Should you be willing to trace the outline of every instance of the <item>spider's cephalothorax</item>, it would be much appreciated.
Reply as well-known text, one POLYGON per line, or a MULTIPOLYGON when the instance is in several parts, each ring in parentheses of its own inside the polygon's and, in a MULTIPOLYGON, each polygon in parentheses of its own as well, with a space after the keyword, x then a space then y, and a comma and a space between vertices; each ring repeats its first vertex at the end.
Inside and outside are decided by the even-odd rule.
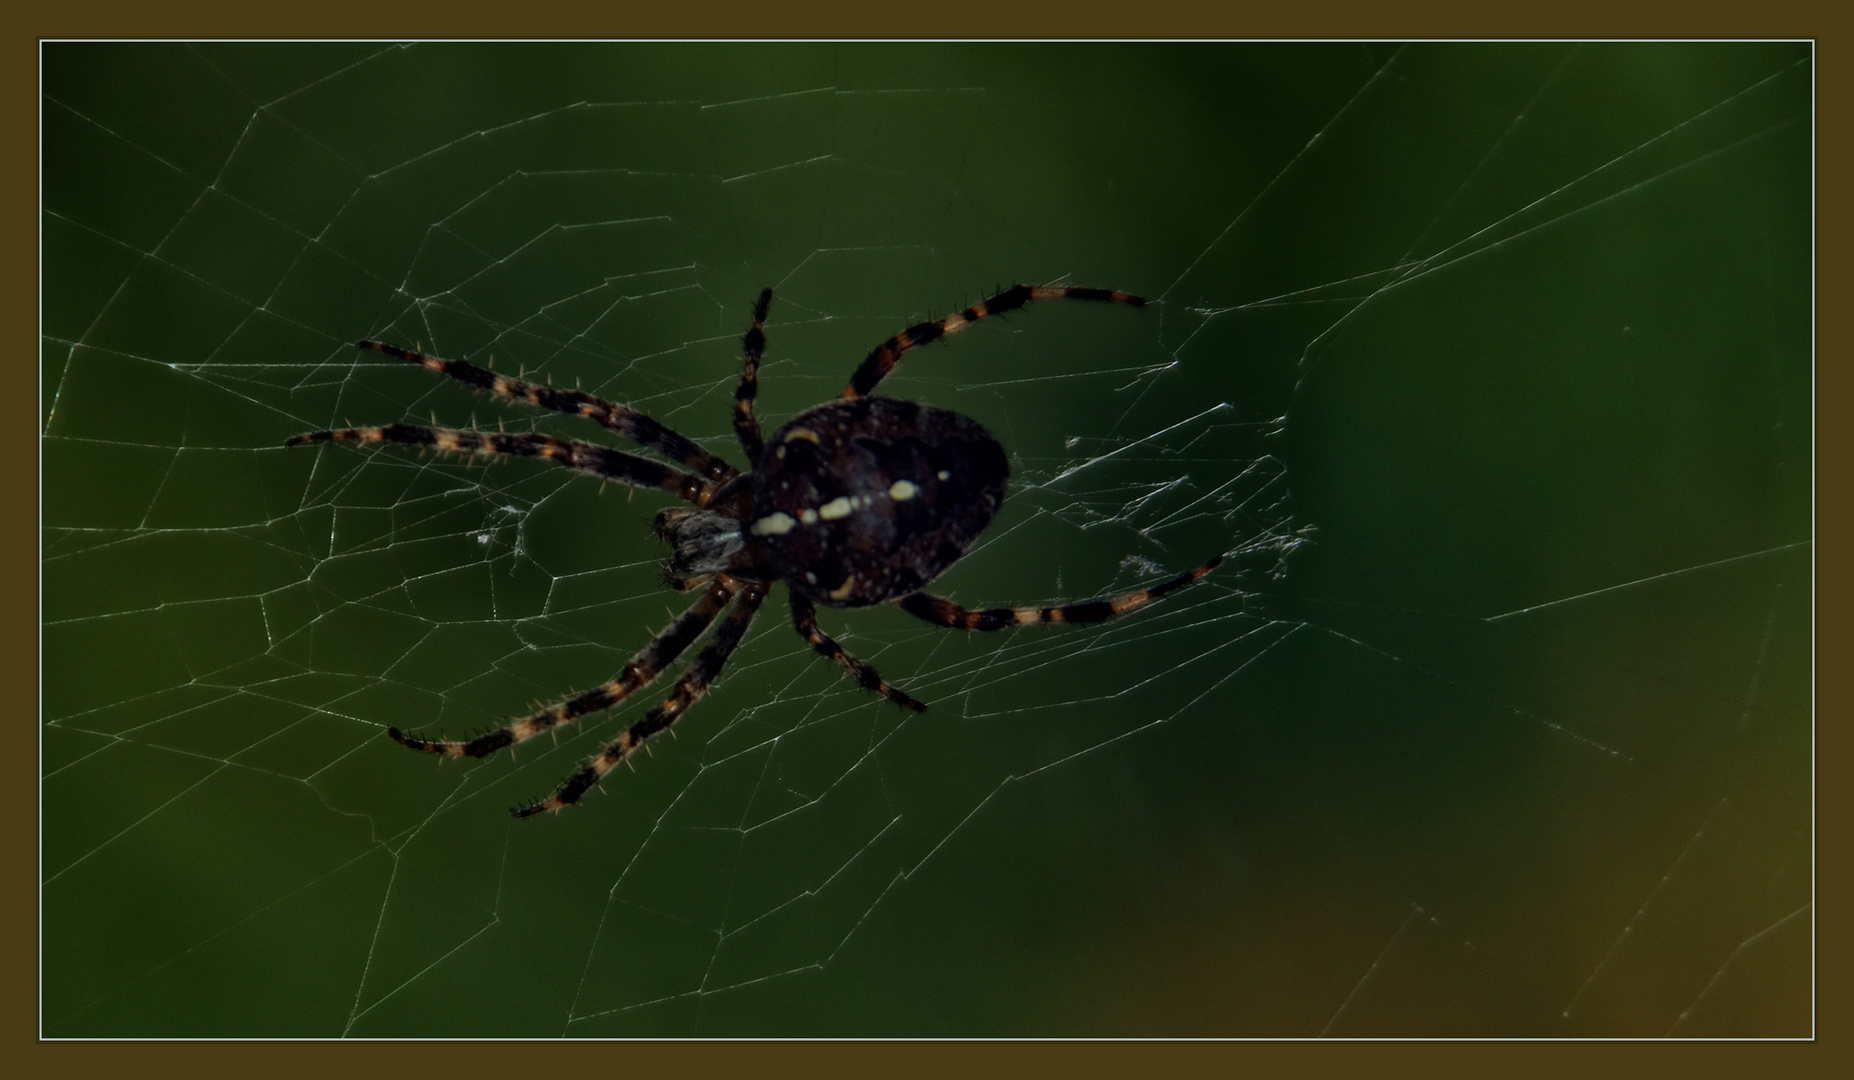
POLYGON ((523 817, 573 804, 650 736, 668 727, 710 688, 776 581, 788 585, 795 629, 816 651, 839 664, 862 685, 916 711, 926 706, 893 686, 819 629, 815 605, 851 609, 890 601, 931 624, 974 631, 1035 623, 1100 621, 1144 605, 1211 572, 1222 556, 1147 589, 1061 605, 972 610, 920 590, 952 566, 972 545, 1002 505, 1009 475, 1008 457, 996 439, 972 418, 922 404, 868 396, 908 349, 1036 299, 1089 299, 1143 305, 1137 296, 1102 289, 1016 286, 944 319, 917 324, 882 343, 862 363, 839 398, 803 411, 764 440, 753 409, 771 289, 761 292, 744 344, 744 374, 736 394, 733 427, 754 469, 745 474, 644 414, 577 390, 561 390, 373 341, 358 343, 496 394, 592 419, 677 465, 589 443, 533 433, 507 434, 399 424, 312 432, 290 439, 289 446, 330 441, 395 442, 491 456, 544 456, 606 480, 675 493, 689 504, 659 512, 654 529, 671 550, 663 575, 677 589, 703 588, 702 596, 605 683, 470 740, 423 739, 390 727, 390 737, 414 749, 442 755, 480 757, 615 705, 652 680, 727 612, 667 698, 569 777, 552 797, 516 810, 523 817))

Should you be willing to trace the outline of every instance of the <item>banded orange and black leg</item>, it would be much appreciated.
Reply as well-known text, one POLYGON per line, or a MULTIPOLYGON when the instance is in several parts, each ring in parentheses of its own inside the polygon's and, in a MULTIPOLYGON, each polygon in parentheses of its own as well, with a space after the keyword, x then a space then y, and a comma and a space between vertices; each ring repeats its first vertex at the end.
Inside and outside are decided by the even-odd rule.
POLYGON ((822 632, 817 621, 815 604, 793 590, 790 594, 790 605, 796 630, 819 654, 839 664, 860 686, 881 694, 894 703, 919 711, 925 710, 926 705, 885 681, 875 669, 846 650, 832 638, 822 632))
POLYGON ((640 488, 662 490, 696 503, 713 490, 701 477, 641 456, 577 440, 569 440, 538 433, 503 433, 403 424, 337 429, 305 433, 288 439, 286 446, 342 441, 365 443, 389 442, 449 452, 467 453, 490 457, 535 457, 548 459, 605 480, 640 488))
MULTIPOLYGON (((706 693, 745 634, 768 591, 767 583, 752 581, 739 583, 739 595, 713 636, 676 685, 670 696, 608 745, 564 781, 553 796, 513 811, 518 819, 560 809, 576 803, 608 773, 654 735, 669 728, 682 714, 706 693)), ((723 574, 716 582, 735 583, 723 574)))
POLYGON ((944 318, 919 323, 895 335, 875 348, 857 369, 840 398, 857 398, 871 393, 895 367, 904 351, 939 339, 977 321, 1020 308, 1032 300, 1075 299, 1117 302, 1139 307, 1145 304, 1144 298, 1131 294, 1107 289, 1061 286, 1028 286, 1019 284, 944 318))
POLYGON ((612 708, 652 681, 707 629, 711 622, 734 596, 737 586, 732 578, 718 578, 698 600, 629 660, 617 676, 598 686, 470 740, 424 739, 391 727, 388 736, 409 748, 442 756, 483 758, 540 734, 574 722, 587 715, 612 708))
POLYGON ((1132 611, 1196 581, 1215 569, 1224 557, 1220 555, 1200 566, 1159 584, 1112 596, 1049 606, 1006 607, 970 610, 950 600, 922 592, 911 594, 898 602, 902 609, 929 623, 955 629, 989 631, 1043 623, 1086 623, 1103 621, 1132 611))
POLYGON ((761 431, 754 409, 758 386, 758 374, 766 343, 763 326, 768 314, 772 290, 768 288, 762 290, 754 308, 752 324, 743 338, 743 374, 736 391, 733 421, 738 440, 747 456, 749 470, 757 465, 764 449, 761 431))
POLYGON ((641 412, 578 390, 563 389, 504 375, 468 361, 443 359, 378 341, 366 340, 355 344, 423 367, 460 382, 511 400, 523 401, 548 410, 587 417, 624 438, 662 454, 698 474, 710 485, 718 485, 740 472, 723 459, 709 453, 693 441, 641 412))

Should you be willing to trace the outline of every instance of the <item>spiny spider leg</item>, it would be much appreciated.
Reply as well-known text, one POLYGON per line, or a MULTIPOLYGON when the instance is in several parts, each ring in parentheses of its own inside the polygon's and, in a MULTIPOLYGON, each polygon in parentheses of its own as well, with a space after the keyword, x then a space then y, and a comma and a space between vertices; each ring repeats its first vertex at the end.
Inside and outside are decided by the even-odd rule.
POLYGON ((878 692, 897 704, 919 711, 925 710, 926 705, 885 681, 871 666, 848 652, 819 628, 814 604, 794 591, 789 593, 791 610, 797 631, 818 653, 838 663, 864 688, 878 692))
POLYGON ((405 424, 396 424, 377 427, 346 428, 306 433, 288 439, 286 447, 332 441, 391 442, 487 456, 542 457, 607 480, 641 488, 663 490, 697 504, 714 489, 699 477, 641 456, 577 440, 566 440, 539 433, 495 433, 405 424))
POLYGON ((856 371, 840 397, 845 399, 862 397, 870 393, 896 366, 903 351, 938 339, 978 320, 1022 307, 1031 300, 1062 299, 1081 299, 1110 301, 1142 306, 1146 301, 1135 295, 1105 289, 1057 286, 1034 287, 1018 284, 946 318, 919 323, 895 335, 874 349, 856 371))
POLYGON ((443 756, 482 758, 550 730, 576 721, 585 715, 612 708, 635 691, 649 684, 693 642, 702 634, 735 593, 736 585, 731 578, 719 577, 696 603, 687 609, 629 661, 615 678, 573 697, 468 741, 422 739, 407 734, 395 727, 388 729, 390 737, 409 748, 443 756))
POLYGON ((921 592, 911 594, 898 602, 902 609, 929 623, 956 629, 990 631, 1030 624, 1066 622, 1073 623, 1098 622, 1120 615, 1151 602, 1208 574, 1223 560, 1220 554, 1199 567, 1157 585, 1109 597, 1102 597, 1056 606, 969 610, 950 600, 921 592))
POLYGON ((578 390, 561 389, 500 374, 467 361, 442 359, 377 341, 365 340, 355 344, 426 368, 463 383, 511 399, 524 401, 553 411, 584 416, 594 420, 615 433, 693 469, 712 485, 731 478, 739 472, 724 460, 708 453, 693 441, 641 412, 578 390))
POLYGON ((761 431, 753 407, 757 395, 758 373, 766 342, 763 325, 766 319, 773 290, 765 288, 760 295, 754 309, 752 325, 743 337, 743 374, 736 393, 733 420, 738 439, 748 459, 750 469, 757 465, 764 449, 761 431))
MULTIPOLYGON (((564 781, 553 796, 512 812, 521 819, 576 803, 610 771, 651 736, 671 726, 680 715, 705 694, 742 638, 768 591, 767 583, 752 581, 744 583, 730 612, 666 699, 564 781)), ((717 581, 729 581, 724 574, 717 581)))

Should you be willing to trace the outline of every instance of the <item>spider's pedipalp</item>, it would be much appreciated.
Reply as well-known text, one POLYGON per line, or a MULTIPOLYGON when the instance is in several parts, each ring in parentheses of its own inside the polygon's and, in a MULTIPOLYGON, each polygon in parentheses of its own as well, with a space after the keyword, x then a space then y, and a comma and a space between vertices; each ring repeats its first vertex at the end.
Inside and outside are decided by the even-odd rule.
POLYGON ((1029 286, 1017 284, 950 316, 917 324, 895 335, 875 348, 859 367, 840 398, 857 398, 871 393, 895 367, 903 351, 933 341, 982 319, 1020 308, 1032 300, 1061 299, 1080 299, 1119 302, 1141 307, 1146 300, 1133 294, 1097 288, 1058 286, 1029 286))
POLYGON ((658 513, 652 528, 660 540, 672 547, 672 554, 665 568, 665 580, 670 582, 692 580, 729 570, 737 565, 746 542, 740 521, 737 517, 711 510, 691 507, 672 507, 658 513))
POLYGON ((950 600, 919 591, 898 601, 902 609, 929 623, 955 629, 989 631, 1042 623, 1083 623, 1103 621, 1136 609, 1201 578, 1217 567, 1224 558, 1218 555, 1200 566, 1159 584, 1121 594, 1059 605, 969 610, 950 600))
MULTIPOLYGON (((739 643, 768 592, 767 584, 749 581, 742 586, 732 609, 675 687, 670 696, 566 779, 552 797, 513 810, 514 817, 523 818, 563 808, 579 801, 591 788, 653 735, 669 728, 683 713, 706 693, 739 643)), ((731 580, 723 577, 716 583, 727 582, 732 586, 731 580)))

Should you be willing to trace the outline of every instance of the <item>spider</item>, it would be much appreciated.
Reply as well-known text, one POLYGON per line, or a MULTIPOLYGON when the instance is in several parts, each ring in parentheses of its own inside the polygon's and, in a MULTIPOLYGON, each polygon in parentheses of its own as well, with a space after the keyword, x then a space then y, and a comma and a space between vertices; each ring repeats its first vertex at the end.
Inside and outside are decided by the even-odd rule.
POLYGON ((608 681, 470 740, 426 739, 389 727, 390 738, 419 752, 480 758, 617 705, 657 677, 727 612, 667 698, 564 780, 551 797, 513 809, 519 819, 575 804, 651 736, 668 728, 710 689, 776 582, 786 583, 795 630, 815 651, 835 662, 862 686, 917 712, 926 705, 888 682, 820 629, 815 607, 856 608, 888 602, 937 627, 989 631, 1036 623, 1103 621, 1154 601, 1210 573, 1223 557, 1144 589, 1060 605, 973 610, 921 590, 960 559, 990 522, 1004 499, 1010 467, 1001 444, 974 419, 929 405, 869 395, 895 367, 903 352, 1033 300, 1084 299, 1143 306, 1141 297, 1106 289, 1016 285, 953 315, 915 325, 879 344, 862 363, 838 398, 802 411, 765 440, 754 409, 772 289, 761 291, 743 341, 744 372, 735 395, 732 427, 753 470, 744 473, 651 417, 581 391, 558 389, 372 340, 356 343, 502 397, 588 418, 680 466, 604 446, 537 433, 508 434, 404 424, 316 431, 292 437, 288 447, 336 441, 389 442, 495 457, 543 457, 611 482, 672 493, 689 504, 659 511, 653 532, 672 549, 662 573, 671 588, 703 594, 608 681))

